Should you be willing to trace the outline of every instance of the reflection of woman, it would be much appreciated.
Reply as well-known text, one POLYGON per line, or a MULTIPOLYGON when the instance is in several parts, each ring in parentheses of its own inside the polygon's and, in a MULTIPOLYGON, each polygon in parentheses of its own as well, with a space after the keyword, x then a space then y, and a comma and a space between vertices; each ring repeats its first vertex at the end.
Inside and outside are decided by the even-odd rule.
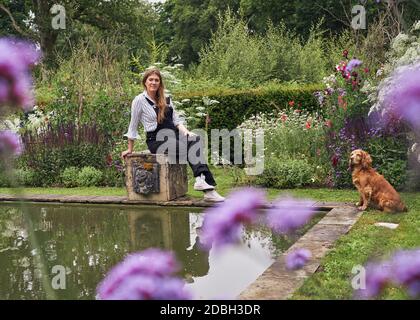
MULTIPOLYGON (((151 69, 145 73, 143 80, 143 84, 145 91, 136 97, 133 101, 131 109, 131 119, 128 132, 125 136, 128 138, 128 149, 121 154, 123 158, 127 155, 133 153, 134 141, 139 138, 137 130, 139 122, 141 122, 146 132, 147 138, 146 142, 150 152, 155 153, 160 152, 159 147, 168 142, 175 145, 175 149, 169 148, 169 152, 176 149, 176 154, 169 154, 174 160, 178 156, 184 156, 180 150, 184 150, 187 152, 197 143, 202 143, 198 136, 189 131, 183 124, 174 107, 169 98, 165 98, 164 89, 165 89, 161 74, 158 69, 151 69), (168 136, 166 141, 161 141, 157 138, 158 134, 162 129, 171 130, 175 133, 172 137, 168 136), (187 143, 186 148, 180 148, 180 143, 187 143), (179 134, 190 139, 180 139, 179 134), (195 137, 195 141, 191 141, 191 137, 195 137)), ((203 148, 200 146, 199 162, 192 162, 188 153, 187 159, 192 169, 196 181, 194 185, 194 190, 204 191, 204 199, 209 201, 220 202, 225 200, 215 190, 216 183, 202 155, 203 148)))

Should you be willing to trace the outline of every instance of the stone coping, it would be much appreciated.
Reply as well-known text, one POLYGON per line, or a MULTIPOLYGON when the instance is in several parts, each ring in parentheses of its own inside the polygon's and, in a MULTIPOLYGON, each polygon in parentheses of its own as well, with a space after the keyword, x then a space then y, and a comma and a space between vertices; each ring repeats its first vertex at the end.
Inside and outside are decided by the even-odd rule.
POLYGON ((309 277, 316 272, 320 265, 321 259, 332 249, 334 244, 340 237, 348 232, 361 216, 362 212, 358 211, 354 206, 342 206, 333 209, 285 252, 280 255, 274 263, 239 295, 239 300, 284 300, 290 298, 295 291, 302 286, 303 282, 309 277), (301 248, 305 248, 311 251, 312 257, 308 264, 301 270, 291 271, 286 269, 285 262, 285 257, 291 252, 301 248))
MULTIPOLYGON (((171 201, 162 202, 156 201, 130 201, 126 196, 75 196, 53 195, 43 195, 39 194, 30 195, 26 195, 22 198, 12 195, 4 194, 0 194, 0 202, 4 202, 8 201, 14 202, 18 201, 33 202, 71 203, 98 204, 113 204, 136 205, 149 205, 169 207, 211 207, 217 205, 217 204, 199 199, 184 197, 171 201)), ((329 211, 338 207, 343 206, 343 203, 333 202, 313 201, 312 206, 321 211, 329 211)), ((265 207, 268 208, 275 207, 271 202, 265 207)))

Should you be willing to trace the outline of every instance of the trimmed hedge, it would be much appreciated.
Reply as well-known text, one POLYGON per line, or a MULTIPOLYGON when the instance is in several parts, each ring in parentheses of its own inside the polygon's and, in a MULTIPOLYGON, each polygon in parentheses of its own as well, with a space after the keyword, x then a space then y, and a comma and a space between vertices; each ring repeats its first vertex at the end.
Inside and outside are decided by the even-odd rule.
MULTIPOLYGON (((322 89, 322 85, 312 84, 310 85, 272 85, 255 89, 239 90, 232 89, 218 90, 212 90, 205 92, 180 92, 175 94, 176 100, 190 99, 189 103, 184 105, 184 107, 189 107, 193 105, 203 105, 202 98, 206 96, 213 100, 221 102, 209 107, 209 112, 210 120, 209 128, 223 129, 225 128, 231 130, 235 128, 245 120, 258 113, 270 113, 286 109, 292 107, 295 109, 305 110, 311 112, 317 111, 320 112, 318 103, 314 93, 322 89), (294 106, 289 106, 290 101, 294 101, 294 106)), ((199 125, 205 127, 204 118, 199 125)), ((180 109, 184 109, 181 105, 180 109)))

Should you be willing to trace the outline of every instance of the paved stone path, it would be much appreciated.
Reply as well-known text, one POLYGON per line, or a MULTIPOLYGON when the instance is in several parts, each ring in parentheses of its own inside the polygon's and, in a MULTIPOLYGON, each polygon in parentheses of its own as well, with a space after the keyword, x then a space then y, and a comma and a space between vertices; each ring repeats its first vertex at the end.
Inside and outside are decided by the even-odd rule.
POLYGON ((319 268, 321 259, 331 250, 336 240, 348 232, 357 221, 362 214, 353 206, 341 206, 333 209, 283 254, 254 282, 240 294, 239 299, 246 300, 282 300, 287 299, 303 284, 304 280, 312 275, 319 268), (287 254, 299 248, 305 248, 311 251, 312 255, 312 259, 303 269, 295 271, 290 271, 285 268, 285 258, 287 254))

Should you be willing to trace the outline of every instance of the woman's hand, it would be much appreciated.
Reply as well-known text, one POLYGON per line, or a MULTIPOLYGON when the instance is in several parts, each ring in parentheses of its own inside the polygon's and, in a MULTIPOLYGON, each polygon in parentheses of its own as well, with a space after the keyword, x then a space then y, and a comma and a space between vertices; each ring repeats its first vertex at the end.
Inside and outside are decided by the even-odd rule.
POLYGON ((125 157, 133 152, 129 150, 125 150, 127 151, 123 151, 121 154, 121 157, 124 161, 125 159, 125 157))

